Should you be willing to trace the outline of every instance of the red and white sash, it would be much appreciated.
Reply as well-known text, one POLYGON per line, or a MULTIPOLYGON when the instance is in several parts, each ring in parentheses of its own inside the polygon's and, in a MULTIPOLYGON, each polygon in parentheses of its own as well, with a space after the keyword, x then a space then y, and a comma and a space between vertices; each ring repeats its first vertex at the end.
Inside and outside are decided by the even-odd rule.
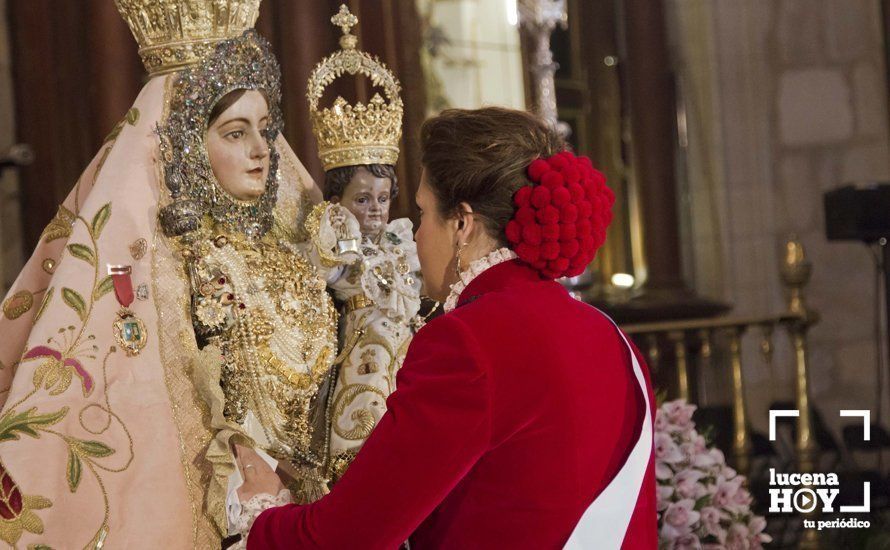
POLYGON ((565 546, 563 550, 620 549, 636 506, 653 449, 653 429, 650 411, 649 395, 645 375, 633 349, 622 332, 618 331, 629 351, 634 372, 644 398, 645 410, 643 424, 639 437, 625 463, 615 477, 586 510, 565 546))

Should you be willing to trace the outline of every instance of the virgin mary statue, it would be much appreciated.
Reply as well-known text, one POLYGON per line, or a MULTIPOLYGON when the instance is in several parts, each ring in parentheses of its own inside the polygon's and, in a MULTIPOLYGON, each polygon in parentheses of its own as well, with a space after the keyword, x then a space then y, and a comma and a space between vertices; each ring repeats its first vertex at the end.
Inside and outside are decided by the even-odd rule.
POLYGON ((281 122, 278 68, 265 42, 250 31, 258 14, 260 0, 115 0, 120 12, 132 29, 150 78, 124 119, 113 130, 41 236, 40 242, 4 301, 0 334, 0 540, 18 548, 217 548, 230 529, 225 501, 238 481, 232 445, 250 446, 294 472, 295 501, 312 500, 319 481, 312 474, 320 463, 311 419, 312 401, 336 351, 335 312, 314 267, 294 251, 307 210, 320 193, 280 133, 281 122))

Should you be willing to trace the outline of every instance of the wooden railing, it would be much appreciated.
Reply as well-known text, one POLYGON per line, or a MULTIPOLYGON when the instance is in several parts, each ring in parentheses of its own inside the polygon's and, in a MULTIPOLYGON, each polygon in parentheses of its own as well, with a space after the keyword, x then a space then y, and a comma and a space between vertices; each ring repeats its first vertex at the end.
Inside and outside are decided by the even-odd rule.
POLYGON ((723 317, 625 325, 621 328, 634 339, 641 350, 647 357, 650 368, 655 372, 667 358, 660 357, 664 350, 670 350, 672 362, 676 370, 676 393, 679 398, 690 399, 690 360, 693 353, 697 354, 699 369, 709 369, 711 365, 715 343, 725 336, 732 378, 732 395, 733 441, 731 450, 737 469, 746 473, 750 464, 751 441, 748 425, 748 413, 745 394, 745 380, 742 359, 742 335, 751 330, 759 330, 761 336, 760 351, 770 362, 773 351, 773 337, 778 328, 789 335, 794 353, 795 407, 799 412, 795 445, 796 457, 801 471, 811 471, 814 466, 815 445, 809 399, 807 331, 818 319, 817 315, 806 307, 803 290, 810 277, 812 268, 800 243, 793 238, 787 241, 781 269, 782 280, 787 292, 787 311, 778 314, 755 317, 723 317))

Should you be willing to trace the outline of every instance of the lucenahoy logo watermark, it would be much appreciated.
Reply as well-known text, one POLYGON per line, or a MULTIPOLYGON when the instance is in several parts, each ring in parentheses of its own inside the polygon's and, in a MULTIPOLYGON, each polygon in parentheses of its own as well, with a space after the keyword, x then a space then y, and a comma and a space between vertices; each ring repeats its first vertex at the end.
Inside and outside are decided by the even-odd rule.
MULTIPOLYGON (((840 491, 837 473, 777 473, 774 468, 770 468, 769 485, 770 513, 801 513, 805 514, 814 512, 852 514, 870 512, 870 482, 863 482, 862 505, 834 505, 840 491)), ((870 521, 855 518, 816 519, 804 519, 804 528, 814 528, 820 530, 828 528, 870 528, 870 521)), ((799 417, 799 410, 770 410, 769 415, 770 441, 776 441, 776 417, 799 417)), ((870 410, 842 410, 839 415, 862 417, 864 422, 863 437, 865 441, 870 440, 870 410)))

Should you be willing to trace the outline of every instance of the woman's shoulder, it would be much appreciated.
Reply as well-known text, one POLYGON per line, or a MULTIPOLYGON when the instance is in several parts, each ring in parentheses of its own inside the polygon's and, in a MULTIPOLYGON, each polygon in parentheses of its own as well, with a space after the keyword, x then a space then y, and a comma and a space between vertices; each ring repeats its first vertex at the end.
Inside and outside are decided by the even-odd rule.
POLYGON ((573 297, 557 282, 550 280, 540 280, 476 295, 463 296, 460 305, 449 315, 469 329, 472 333, 489 335, 504 333, 520 338, 528 334, 534 338, 545 337, 552 338, 573 337, 583 333, 586 337, 611 339, 616 329, 607 316, 594 307, 573 297))
POLYGON ((455 311, 438 316, 424 324, 412 338, 411 348, 421 348, 440 351, 449 355, 456 353, 478 356, 481 350, 481 340, 478 327, 465 319, 455 311))
POLYGON ((490 366, 487 357, 474 330, 459 318, 450 314, 444 314, 428 322, 414 335, 399 376, 407 376, 416 371, 429 373, 434 372, 460 377, 465 376, 472 378, 485 376, 490 366))
POLYGON ((569 303, 566 299, 567 293, 561 285, 551 280, 542 280, 515 282, 501 287, 474 292, 473 287, 469 287, 462 293, 457 307, 453 310, 454 314, 466 323, 472 325, 495 316, 513 317, 524 312, 531 314, 542 307, 548 309, 558 309, 566 307, 569 303))

